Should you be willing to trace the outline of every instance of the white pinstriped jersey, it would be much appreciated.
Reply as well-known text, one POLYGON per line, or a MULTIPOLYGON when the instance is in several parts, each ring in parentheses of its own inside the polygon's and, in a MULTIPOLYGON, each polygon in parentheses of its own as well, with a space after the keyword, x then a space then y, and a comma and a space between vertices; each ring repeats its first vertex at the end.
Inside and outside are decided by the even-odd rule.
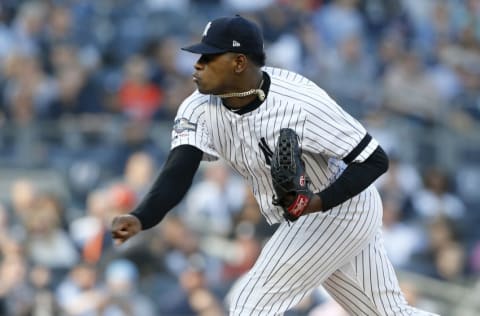
POLYGON ((264 71, 269 75, 270 83, 267 97, 261 105, 248 112, 240 114, 226 108, 216 96, 203 95, 196 91, 182 103, 178 111, 172 135, 172 148, 185 144, 193 145, 203 151, 205 160, 223 159, 250 183, 262 213, 269 223, 282 222, 266 244, 252 269, 241 278, 232 289, 229 311, 231 316, 278 316, 298 303, 315 288, 322 285, 349 314, 368 316, 414 315, 418 316, 435 315, 410 307, 402 294, 392 266, 385 254, 380 231, 382 211, 382 204, 378 193, 372 185, 352 198, 326 212, 316 212, 302 216, 290 225, 283 220, 282 211, 271 203, 274 192, 271 182, 269 162, 281 128, 291 128, 299 135, 302 158, 306 166, 306 173, 312 181, 312 190, 316 192, 322 190, 334 181, 346 167, 343 158, 357 162, 365 161, 378 146, 377 140, 371 139, 365 147, 360 143, 369 139, 363 126, 338 106, 323 90, 307 79, 295 73, 280 69, 265 67, 264 71))
MULTIPOLYGON (((356 120, 338 106, 324 91, 311 81, 299 74, 278 68, 264 67, 263 70, 269 75, 271 82, 267 97, 263 104, 252 111, 240 115, 222 105, 219 96, 203 95, 196 91, 183 102, 179 108, 172 133, 172 148, 185 144, 193 145, 203 151, 205 160, 213 160, 221 157, 235 170, 246 179, 252 188, 262 213, 270 224, 284 220, 281 208, 273 206, 271 202, 274 192, 271 180, 268 153, 274 149, 281 128, 291 128, 299 135, 302 158, 306 165, 306 173, 312 181, 312 191, 317 192, 329 185, 341 172, 346 166, 342 160, 346 156, 354 149, 366 134, 364 127, 356 120)), ((377 148, 378 144, 374 138, 353 161, 362 162, 377 148)), ((360 196, 358 201, 365 200, 360 196)))

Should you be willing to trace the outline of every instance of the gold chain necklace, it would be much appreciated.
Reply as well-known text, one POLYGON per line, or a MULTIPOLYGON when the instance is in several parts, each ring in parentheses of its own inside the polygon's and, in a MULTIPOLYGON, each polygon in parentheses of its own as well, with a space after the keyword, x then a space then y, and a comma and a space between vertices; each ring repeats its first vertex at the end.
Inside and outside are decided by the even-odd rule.
POLYGON ((264 81, 262 80, 259 86, 259 88, 255 89, 251 89, 247 91, 243 92, 236 92, 217 95, 215 95, 221 98, 243 97, 249 96, 254 94, 258 94, 257 95, 260 101, 264 101, 266 96, 265 97, 265 93, 261 88, 262 86, 264 81))

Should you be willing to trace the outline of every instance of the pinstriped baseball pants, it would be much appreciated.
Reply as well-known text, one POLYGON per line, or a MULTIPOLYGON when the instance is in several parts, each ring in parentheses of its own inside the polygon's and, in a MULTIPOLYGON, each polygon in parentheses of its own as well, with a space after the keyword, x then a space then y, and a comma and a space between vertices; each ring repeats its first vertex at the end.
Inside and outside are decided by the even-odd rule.
POLYGON ((435 315, 417 310, 408 305, 400 290, 394 270, 384 251, 381 235, 381 222, 382 208, 380 199, 376 190, 371 188, 366 191, 326 213, 315 213, 304 216, 292 224, 282 223, 264 248, 254 267, 233 287, 230 302, 230 316, 268 316, 281 315, 299 302, 314 289, 322 285, 337 302, 351 315, 373 316, 378 315, 435 315), (352 204, 365 206, 364 211, 352 204))

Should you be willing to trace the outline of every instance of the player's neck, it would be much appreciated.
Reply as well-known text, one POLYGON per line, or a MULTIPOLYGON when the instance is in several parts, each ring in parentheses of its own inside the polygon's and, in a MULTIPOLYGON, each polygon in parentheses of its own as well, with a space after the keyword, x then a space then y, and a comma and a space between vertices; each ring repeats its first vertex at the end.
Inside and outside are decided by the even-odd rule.
POLYGON ((245 97, 241 97, 223 98, 222 101, 224 105, 233 110, 240 109, 248 105, 257 99, 257 95, 252 95, 245 97))
MULTIPOLYGON (((250 75, 245 75, 242 80, 239 81, 239 86, 231 92, 240 92, 240 93, 252 90, 253 89, 260 89, 262 85, 263 81, 263 74, 260 69, 257 73, 250 75)), ((240 109, 248 105, 260 97, 255 93, 253 94, 241 97, 233 97, 221 98, 224 105, 231 109, 240 109)))

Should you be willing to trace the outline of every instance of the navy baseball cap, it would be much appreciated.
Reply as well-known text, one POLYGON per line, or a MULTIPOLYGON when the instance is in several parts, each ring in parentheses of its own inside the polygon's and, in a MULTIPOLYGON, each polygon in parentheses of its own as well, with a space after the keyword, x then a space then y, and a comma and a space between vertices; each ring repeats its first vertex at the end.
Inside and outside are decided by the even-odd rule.
POLYGON ((187 47, 182 48, 182 50, 198 54, 216 54, 229 52, 233 52, 249 54, 259 54, 263 53, 264 47, 262 34, 258 26, 254 23, 238 15, 231 17, 222 17, 209 22, 204 29, 201 42, 187 47))

